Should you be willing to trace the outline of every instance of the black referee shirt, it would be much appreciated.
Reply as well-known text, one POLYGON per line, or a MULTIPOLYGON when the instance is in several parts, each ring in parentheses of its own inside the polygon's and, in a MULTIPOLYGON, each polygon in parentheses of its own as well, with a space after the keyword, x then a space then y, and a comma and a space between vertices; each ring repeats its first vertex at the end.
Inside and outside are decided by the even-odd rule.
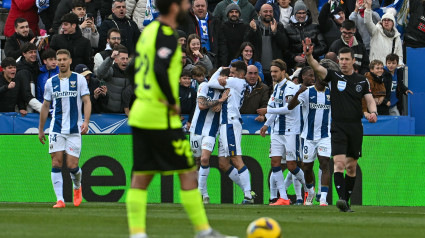
POLYGON ((340 72, 333 71, 328 69, 328 72, 325 81, 330 83, 331 93, 331 109, 332 107, 331 116, 333 121, 338 122, 359 122, 363 116, 362 107, 362 99, 365 94, 371 93, 369 84, 365 76, 355 73, 351 75, 345 75, 340 72))

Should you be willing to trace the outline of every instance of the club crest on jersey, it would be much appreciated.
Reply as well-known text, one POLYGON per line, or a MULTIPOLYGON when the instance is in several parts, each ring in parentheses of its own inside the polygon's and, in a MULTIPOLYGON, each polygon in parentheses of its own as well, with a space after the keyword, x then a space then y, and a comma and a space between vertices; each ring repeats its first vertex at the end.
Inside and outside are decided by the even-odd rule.
POLYGON ((159 58, 163 59, 167 59, 172 52, 172 50, 166 47, 162 47, 157 51, 157 56, 158 54, 159 58))
POLYGON ((341 81, 339 80, 337 84, 337 87, 339 91, 344 91, 346 87, 347 82, 343 81, 341 81))
POLYGON ((71 89, 72 88, 75 88, 76 86, 76 81, 70 81, 71 86, 70 84, 71 89))
POLYGON ((356 90, 357 92, 361 92, 362 90, 362 86, 361 85, 357 85, 356 88, 356 90))

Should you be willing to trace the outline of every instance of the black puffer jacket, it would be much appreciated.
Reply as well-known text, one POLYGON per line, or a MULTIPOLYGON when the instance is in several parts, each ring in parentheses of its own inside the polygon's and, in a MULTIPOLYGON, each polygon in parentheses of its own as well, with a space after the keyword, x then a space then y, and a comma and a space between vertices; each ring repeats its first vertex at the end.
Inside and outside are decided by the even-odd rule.
POLYGON ((295 64, 294 57, 303 54, 303 48, 302 41, 307 37, 309 37, 314 45, 313 57, 317 59, 320 56, 326 53, 327 48, 325 40, 322 34, 320 33, 318 25, 313 23, 311 15, 308 11, 308 17, 306 21, 302 23, 296 22, 295 18, 296 17, 292 16, 290 22, 285 28, 289 41, 289 46, 286 51, 285 54, 291 66, 295 64))
POLYGON ((20 57, 22 58, 17 62, 17 71, 15 79, 15 81, 19 81, 21 85, 20 89, 21 89, 20 95, 21 95, 23 101, 27 104, 34 97, 31 91, 31 82, 35 84, 39 73, 39 67, 37 62, 31 63, 27 61, 26 61, 24 57, 20 57))
MULTIPOLYGON (((52 27, 55 33, 58 33, 58 31, 61 25, 61 17, 68 13, 72 10, 72 0, 60 0, 56 8, 55 15, 53 22, 53 26, 52 27)), ((86 12, 89 13, 93 14, 93 16, 96 16, 96 5, 95 1, 89 1, 91 2, 86 2, 86 12)))
POLYGON ((237 54, 240 47, 244 40, 244 36, 246 31, 247 31, 249 26, 248 25, 243 23, 243 21, 239 20, 238 22, 234 22, 228 21, 224 22, 224 23, 221 30, 220 31, 223 35, 224 37, 226 58, 226 62, 219 62, 220 67, 221 66, 227 66, 229 65, 231 60, 237 57, 236 53, 237 54))
POLYGON ((90 40, 82 36, 82 32, 78 26, 74 34, 60 34, 54 35, 51 42, 50 47, 55 50, 63 49, 67 49, 71 54, 72 60, 71 69, 72 71, 77 64, 84 64, 93 70, 93 62, 91 59, 92 54, 92 50, 90 40))
POLYGON ((22 56, 22 51, 21 53, 20 47, 26 43, 29 42, 35 37, 31 30, 30 29, 28 36, 24 37, 15 32, 11 37, 7 39, 5 45, 4 49, 6 57, 11 57, 15 59, 15 60, 22 56))

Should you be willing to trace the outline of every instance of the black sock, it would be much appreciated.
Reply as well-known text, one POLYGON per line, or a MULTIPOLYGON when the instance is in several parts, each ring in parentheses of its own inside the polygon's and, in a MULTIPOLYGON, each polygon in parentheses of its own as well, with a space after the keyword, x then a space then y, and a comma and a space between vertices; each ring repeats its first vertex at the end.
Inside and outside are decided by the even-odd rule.
POLYGON ((351 196, 355 183, 356 177, 351 177, 346 174, 345 177, 345 186, 346 192, 345 190, 346 201, 348 202, 351 196))
POLYGON ((343 173, 339 172, 335 172, 334 175, 334 182, 336 190, 340 199, 345 199, 345 185, 343 173))

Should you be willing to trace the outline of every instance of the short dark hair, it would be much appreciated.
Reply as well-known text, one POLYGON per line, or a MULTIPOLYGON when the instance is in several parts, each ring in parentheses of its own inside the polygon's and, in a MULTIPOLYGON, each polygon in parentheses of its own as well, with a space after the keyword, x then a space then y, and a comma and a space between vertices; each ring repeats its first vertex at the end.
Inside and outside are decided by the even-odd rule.
POLYGON ((386 63, 389 61, 396 61, 398 64, 399 60, 399 56, 397 54, 391 53, 392 54, 388 54, 386 57, 386 63))
POLYGON ((341 28, 344 28, 348 30, 356 29, 356 25, 354 21, 348 19, 346 20, 342 23, 341 28))
POLYGON ((236 71, 241 72, 243 72, 245 76, 247 72, 247 66, 245 62, 243 61, 235 61, 231 63, 231 67, 236 68, 236 71))
POLYGON ((193 76, 204 76, 204 78, 207 74, 207 71, 205 67, 201 65, 196 65, 192 70, 191 72, 193 76))
POLYGON ((56 58, 56 51, 50 48, 46 50, 42 53, 41 58, 42 60, 46 60, 50 58, 56 58))
POLYGON ((119 33, 121 36, 121 31, 120 33, 119 29, 115 28, 112 28, 108 30, 107 35, 107 39, 110 39, 110 36, 112 32, 119 33))
POLYGON ((170 7, 172 3, 175 3, 179 5, 181 4, 182 0, 155 0, 155 5, 156 7, 159 11, 161 15, 167 15, 169 13, 170 7))
POLYGON ((16 65, 16 60, 14 58, 10 57, 7 57, 1 61, 1 67, 4 69, 9 66, 15 66, 16 68, 17 63, 16 65))
POLYGON ((226 69, 222 69, 221 73, 220 71, 220 76, 224 76, 228 77, 230 74, 230 68, 224 68, 226 69))
POLYGON ((354 57, 354 53, 352 49, 348 47, 344 47, 340 49, 338 53, 338 57, 341 53, 350 53, 351 55, 352 60, 354 57))
POLYGON ((180 77, 186 77, 184 76, 191 77, 192 77, 192 74, 190 70, 184 69, 183 69, 180 77))
POLYGON ((17 18, 14 23, 14 27, 17 28, 19 23, 28 22, 25 18, 17 18))
POLYGON ((285 70, 286 73, 287 69, 287 66, 285 62, 283 60, 279 59, 276 59, 271 62, 271 66, 273 66, 278 67, 281 71, 285 70))
POLYGON ((72 9, 79 7, 86 8, 86 4, 84 0, 73 0, 72 3, 72 9))
POLYGON ((24 44, 23 44, 20 49, 22 53, 27 53, 29 51, 33 50, 37 50, 37 46, 35 44, 28 42, 24 44))
POLYGON ((120 53, 118 54, 123 53, 124 53, 128 54, 128 50, 127 49, 124 45, 120 44, 118 45, 116 45, 113 49, 114 51, 118 51, 120 53))
POLYGON ((312 67, 308 66, 304 66, 306 67, 303 67, 300 71, 298 75, 298 81, 301 83, 303 83, 303 76, 307 71, 312 70, 313 70, 312 67))
POLYGON ((78 25, 79 21, 79 19, 77 15, 71 12, 72 13, 68 13, 63 16, 62 15, 61 22, 61 23, 66 22, 71 24, 75 24, 78 25))

